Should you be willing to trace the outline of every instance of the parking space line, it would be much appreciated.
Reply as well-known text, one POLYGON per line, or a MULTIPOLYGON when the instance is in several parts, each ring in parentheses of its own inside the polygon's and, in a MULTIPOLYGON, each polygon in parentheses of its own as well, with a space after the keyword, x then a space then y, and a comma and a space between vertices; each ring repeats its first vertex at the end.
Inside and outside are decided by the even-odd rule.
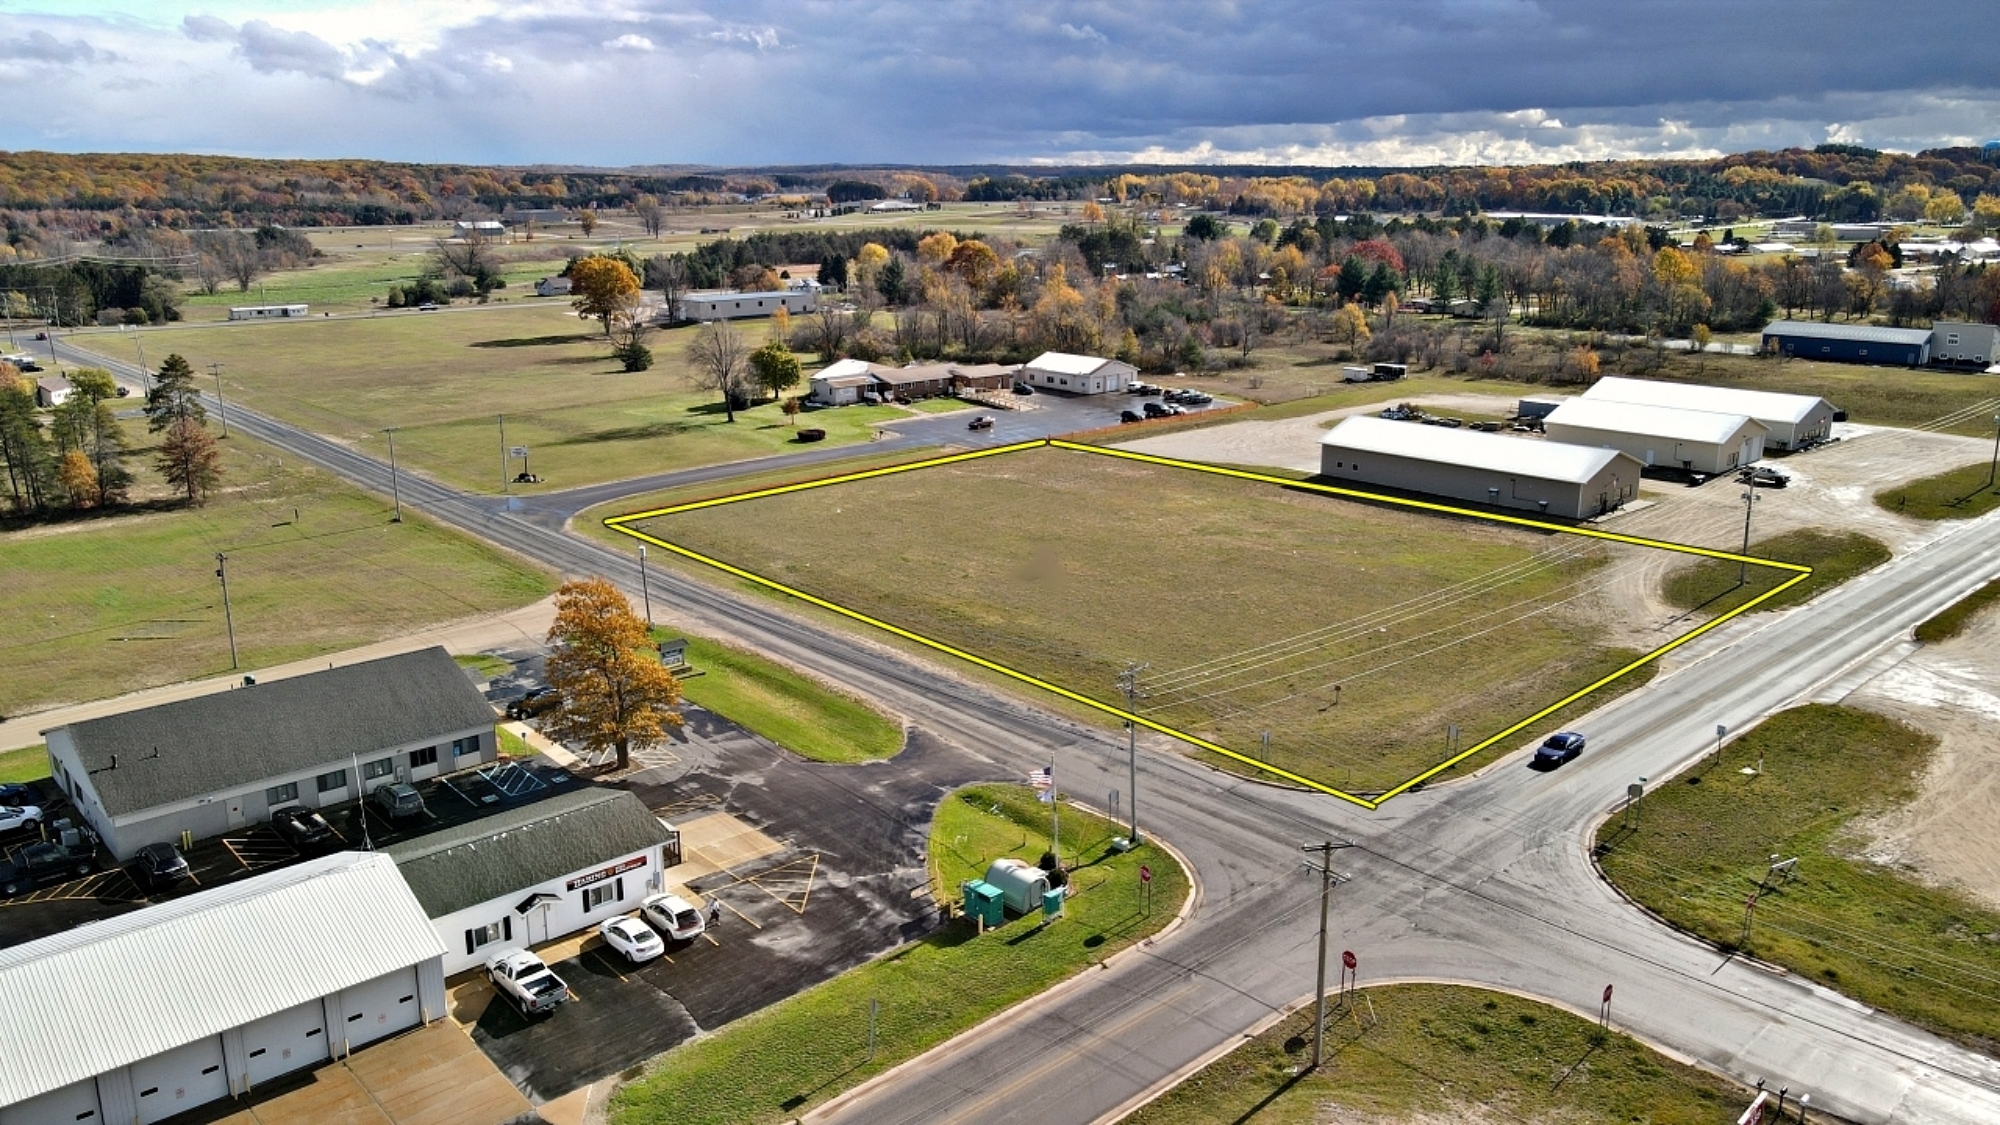
POLYGON ((587 951, 595 956, 622 981, 630 979, 619 968, 612 958, 606 954, 603 947, 598 947, 587 951))

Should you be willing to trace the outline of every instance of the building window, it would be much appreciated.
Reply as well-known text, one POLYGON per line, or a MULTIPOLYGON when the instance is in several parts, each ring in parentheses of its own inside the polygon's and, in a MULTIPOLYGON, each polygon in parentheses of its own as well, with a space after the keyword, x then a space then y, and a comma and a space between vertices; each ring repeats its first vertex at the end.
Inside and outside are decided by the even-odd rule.
POLYGON ((1960 341, 1958 333, 1951 333, 1946 335, 1946 342, 1948 346, 1957 346, 1960 341))
POLYGON ((298 783, 287 783, 282 785, 271 787, 266 790, 266 801, 268 806, 276 806, 298 800, 298 783))
POLYGON ((622 887, 622 879, 614 879, 585 888, 581 891, 583 908, 586 912, 594 910, 607 903, 614 903, 622 896, 618 893, 622 887))
POLYGON ((409 768, 414 769, 429 765, 436 765, 438 758, 437 747, 429 746, 409 753, 409 768))
POLYGON ((394 771, 394 757, 386 757, 381 759, 362 764, 362 777, 364 781, 390 776, 394 771))
POLYGON ((347 785, 346 770, 337 770, 332 772, 319 775, 316 779, 317 791, 321 794, 336 790, 344 789, 347 785))
POLYGON ((484 926, 472 928, 465 931, 466 950, 467 954, 475 953, 480 947, 504 940, 511 940, 511 917, 504 917, 501 921, 484 926))
POLYGON ((468 755, 476 755, 480 753, 480 737, 476 735, 465 738, 455 739, 452 744, 452 751, 455 758, 468 755))

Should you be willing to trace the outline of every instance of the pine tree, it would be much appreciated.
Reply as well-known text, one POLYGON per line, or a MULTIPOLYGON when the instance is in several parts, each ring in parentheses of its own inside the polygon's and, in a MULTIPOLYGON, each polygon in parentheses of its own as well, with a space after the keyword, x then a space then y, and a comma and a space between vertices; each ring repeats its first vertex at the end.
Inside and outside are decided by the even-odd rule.
POLYGON ((55 456, 48 437, 37 419, 33 384, 22 376, 10 365, 0 364, 0 460, 5 464, 13 508, 18 512, 35 513, 46 509, 57 489, 55 456))
POLYGON ((161 432, 182 421, 191 421, 198 425, 205 422, 206 413, 194 383, 194 373, 187 361, 178 354, 170 354, 163 363, 156 377, 154 388, 148 396, 145 408, 150 432, 161 432))

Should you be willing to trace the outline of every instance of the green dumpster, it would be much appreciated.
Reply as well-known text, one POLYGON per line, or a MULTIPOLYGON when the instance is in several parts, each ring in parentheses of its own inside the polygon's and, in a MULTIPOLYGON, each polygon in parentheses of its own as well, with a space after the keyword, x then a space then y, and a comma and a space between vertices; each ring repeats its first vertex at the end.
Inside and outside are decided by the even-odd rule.
POLYGON ((1004 893, 1002 889, 982 880, 970 880, 963 884, 965 896, 964 907, 966 914, 977 919, 986 927, 998 927, 1004 923, 1004 893))

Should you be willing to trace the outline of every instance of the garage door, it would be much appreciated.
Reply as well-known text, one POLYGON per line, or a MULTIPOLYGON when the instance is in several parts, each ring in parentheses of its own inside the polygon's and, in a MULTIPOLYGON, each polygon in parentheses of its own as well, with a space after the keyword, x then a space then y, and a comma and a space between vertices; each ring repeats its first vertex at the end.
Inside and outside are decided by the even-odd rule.
POLYGON ((73 1125, 78 1122, 98 1123, 100 1118, 95 1079, 88 1079, 25 1101, 0 1109, 0 1125, 73 1125))
POLYGON ((133 1064, 130 1069, 134 1092, 137 1100, 139 1125, 148 1125, 207 1102, 225 1097, 229 1092, 220 1037, 201 1040, 133 1064))
POLYGON ((243 1042, 247 1054, 249 1083, 253 1089, 274 1078, 296 1069, 323 1061, 330 1057, 322 1002, 316 999, 255 1021, 243 1028, 243 1042))
POLYGON ((346 1014, 346 1025, 340 1032, 350 1050, 399 1031, 417 1026, 421 1021, 415 968, 411 967, 344 990, 341 995, 342 1009, 346 1014))

